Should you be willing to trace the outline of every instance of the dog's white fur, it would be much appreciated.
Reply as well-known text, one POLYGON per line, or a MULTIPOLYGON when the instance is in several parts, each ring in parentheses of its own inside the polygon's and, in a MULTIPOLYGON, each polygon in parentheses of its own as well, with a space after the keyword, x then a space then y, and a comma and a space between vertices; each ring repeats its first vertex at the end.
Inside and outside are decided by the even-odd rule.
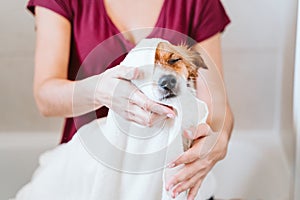
MULTIPOLYGON (((160 102, 173 107, 177 112, 176 118, 167 120, 150 128, 141 126, 123 119, 117 114, 111 111, 106 119, 98 119, 86 125, 80 129, 69 143, 63 144, 44 154, 40 158, 40 166, 35 173, 31 182, 26 185, 16 196, 16 200, 87 200, 99 200, 138 200, 143 199, 148 200, 171 199, 164 189, 165 182, 183 166, 172 169, 166 168, 167 164, 183 153, 183 143, 181 134, 183 130, 206 120, 207 114, 207 108, 205 104, 196 98, 187 90, 183 90, 178 97, 160 102)), ((139 66, 144 75, 141 79, 137 80, 133 83, 151 99, 158 101, 154 81, 157 75, 163 73, 163 71, 153 72, 153 53, 157 44, 163 40, 156 39, 147 39, 130 52, 122 64, 130 66, 139 66)), ((202 188, 197 198, 203 200, 211 195, 212 183, 207 183, 213 181, 208 178, 203 184, 202 188)), ((182 193, 175 199, 182 200, 186 199, 186 194, 182 193)))

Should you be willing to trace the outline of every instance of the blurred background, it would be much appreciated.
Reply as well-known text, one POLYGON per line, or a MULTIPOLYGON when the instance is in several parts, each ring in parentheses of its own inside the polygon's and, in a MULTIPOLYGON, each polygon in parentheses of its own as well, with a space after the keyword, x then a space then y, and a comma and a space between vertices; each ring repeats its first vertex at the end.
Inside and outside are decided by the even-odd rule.
MULTIPOLYGON (((223 35, 223 54, 225 77, 229 98, 235 117, 235 127, 226 159, 217 164, 214 169, 217 179, 218 188, 215 195, 220 198, 262 199, 267 200, 300 200, 299 168, 295 166, 300 153, 299 148, 297 153, 297 136, 299 142, 299 120, 300 110, 297 106, 300 102, 294 82, 300 84, 299 70, 295 71, 297 8, 297 0, 222 0, 232 22, 223 35)), ((37 166, 39 154, 55 146, 59 141, 61 134, 63 119, 45 118, 40 115, 35 105, 32 92, 34 48, 35 44, 34 18, 25 8, 26 0, 13 1, 0 1, 0 103, 0 199, 7 199, 15 194, 20 187, 30 180, 31 175, 37 166)))

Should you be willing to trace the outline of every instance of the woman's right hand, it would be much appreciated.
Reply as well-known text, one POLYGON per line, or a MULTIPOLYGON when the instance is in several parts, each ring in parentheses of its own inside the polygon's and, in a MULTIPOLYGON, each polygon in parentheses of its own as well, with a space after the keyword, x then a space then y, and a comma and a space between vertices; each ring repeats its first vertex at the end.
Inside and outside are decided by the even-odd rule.
POLYGON ((138 68, 121 66, 120 65, 113 68, 107 70, 99 75, 95 96, 101 105, 104 105, 120 115, 124 118, 128 120, 133 121, 141 125, 147 126, 151 126, 157 122, 166 118, 174 118, 175 114, 173 110, 166 106, 164 106, 153 101, 148 98, 136 87, 131 83, 131 80, 137 79, 139 75, 139 71, 138 68))

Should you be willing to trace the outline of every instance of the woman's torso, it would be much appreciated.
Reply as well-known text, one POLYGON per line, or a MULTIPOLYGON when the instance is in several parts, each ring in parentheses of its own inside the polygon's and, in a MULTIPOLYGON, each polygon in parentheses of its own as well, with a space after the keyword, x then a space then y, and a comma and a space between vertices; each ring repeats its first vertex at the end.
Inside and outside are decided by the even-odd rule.
MULTIPOLYGON (((55 1, 59 7, 54 9, 68 18, 72 25, 71 47, 68 72, 68 79, 73 80, 80 80, 101 73, 107 69, 117 65, 121 62, 126 55, 140 39, 158 37, 168 40, 172 43, 177 44, 186 43, 190 45, 203 40, 224 29, 229 22, 228 18, 219 0, 158 0, 148 1, 128 0, 120 1, 113 0, 109 1, 99 0, 49 0, 49 6, 47 5, 50 9, 56 6, 52 1, 55 1), (134 1, 137 3, 128 5, 129 1, 134 1), (212 10, 216 10, 216 13, 211 13, 212 10), (115 3, 121 4, 114 7, 115 3), (120 12, 123 8, 125 12, 120 12), (150 14, 151 17, 145 17, 150 14), (149 28, 141 28, 145 26, 149 28)), ((98 110, 79 117, 70 118, 66 119, 63 135, 61 142, 68 142, 79 128, 83 125, 97 118, 107 116, 108 109, 104 107, 98 110)), ((28 7, 30 9, 39 3, 46 4, 41 0, 31 0, 28 7)))

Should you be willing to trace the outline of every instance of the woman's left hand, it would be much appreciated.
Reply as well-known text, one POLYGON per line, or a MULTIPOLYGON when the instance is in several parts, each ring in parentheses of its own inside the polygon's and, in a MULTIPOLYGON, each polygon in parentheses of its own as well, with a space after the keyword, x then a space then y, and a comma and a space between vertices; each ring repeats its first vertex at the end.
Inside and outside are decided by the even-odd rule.
POLYGON ((189 139, 193 139, 192 147, 185 152, 173 162, 169 164, 170 168, 183 164, 185 166, 167 182, 166 187, 167 192, 173 188, 172 198, 174 198, 184 191, 189 190, 188 196, 188 200, 193 200, 197 194, 200 187, 204 179, 208 173, 216 163, 224 158, 226 154, 229 137, 227 133, 223 131, 217 132, 212 131, 209 125, 205 124, 201 124, 193 130, 189 129, 184 132, 184 136, 189 139))

